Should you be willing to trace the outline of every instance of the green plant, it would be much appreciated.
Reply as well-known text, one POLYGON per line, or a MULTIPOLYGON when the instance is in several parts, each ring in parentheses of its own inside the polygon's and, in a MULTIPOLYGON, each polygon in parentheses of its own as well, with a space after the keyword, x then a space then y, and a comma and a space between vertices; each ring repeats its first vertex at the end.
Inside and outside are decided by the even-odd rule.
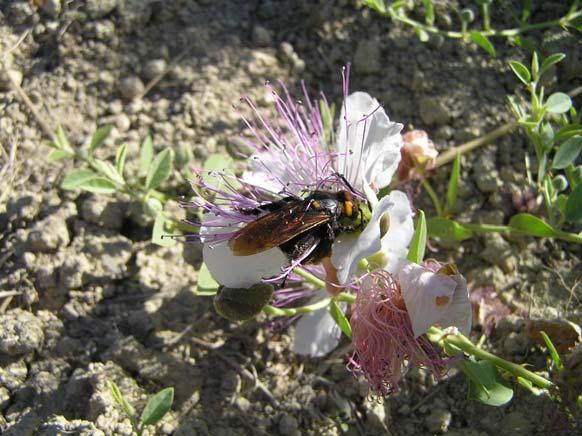
POLYGON ((529 23, 532 11, 532 1, 525 1, 515 27, 506 29, 496 29, 491 19, 492 0, 477 0, 474 10, 481 9, 481 28, 475 25, 475 12, 469 7, 457 12, 460 23, 460 30, 443 30, 435 25, 435 10, 432 0, 422 0, 422 10, 417 6, 420 2, 414 2, 411 9, 408 1, 402 0, 394 1, 389 3, 384 0, 364 0, 363 4, 385 17, 412 27, 421 41, 426 42, 433 35, 475 43, 489 54, 495 56, 495 47, 489 39, 499 37, 506 38, 520 46, 525 46, 529 43, 522 35, 528 32, 552 27, 571 28, 582 31, 582 10, 578 8, 579 0, 574 0, 565 15, 557 19, 536 23, 529 23), (411 17, 418 12, 423 13, 424 17, 424 23, 411 17))
MULTIPOLYGON (((62 179, 61 188, 67 190, 80 190, 97 194, 125 194, 142 206, 144 213, 153 218, 152 241, 158 245, 169 246, 175 244, 174 236, 180 235, 183 230, 192 232, 193 228, 182 222, 173 219, 164 211, 164 207, 171 197, 157 189, 172 175, 174 168, 174 158, 172 150, 167 148, 155 154, 152 138, 147 136, 141 146, 137 170, 128 174, 125 163, 127 146, 123 143, 119 146, 112 161, 97 158, 94 153, 104 142, 111 130, 111 126, 105 126, 98 129, 85 147, 77 148, 72 146, 61 126, 57 126, 53 140, 47 143, 53 149, 48 156, 49 161, 74 160, 78 166, 62 179)), ((179 155, 179 163, 184 166, 192 155, 181 151, 179 155)))
POLYGON ((121 393, 118 387, 113 381, 109 381, 110 392, 116 401, 130 420, 134 431, 136 435, 141 436, 146 426, 156 425, 168 412, 172 405, 174 397, 174 387, 169 387, 162 390, 150 397, 140 416, 137 415, 135 410, 126 400, 121 393))
POLYGON ((529 95, 529 105, 513 97, 509 97, 509 102, 519 124, 533 148, 537 162, 537 173, 535 179, 528 170, 528 180, 543 196, 548 221, 552 227, 559 228, 565 223, 582 223, 582 165, 575 165, 582 151, 582 125, 570 98, 566 93, 556 92, 546 97, 545 89, 541 82, 542 77, 551 67, 564 59, 565 55, 561 53, 556 53, 549 56, 540 63, 537 55, 534 51, 530 69, 518 61, 509 61, 510 66, 517 77, 525 86, 529 95))

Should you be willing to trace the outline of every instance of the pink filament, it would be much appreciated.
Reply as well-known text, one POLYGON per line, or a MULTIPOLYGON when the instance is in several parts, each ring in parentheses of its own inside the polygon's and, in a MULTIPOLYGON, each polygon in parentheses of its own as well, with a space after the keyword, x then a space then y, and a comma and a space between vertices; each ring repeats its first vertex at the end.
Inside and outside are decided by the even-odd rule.
POLYGON ((438 377, 446 367, 446 361, 441 358, 426 336, 414 337, 411 322, 398 283, 387 271, 373 271, 364 282, 358 293, 352 309, 351 323, 354 352, 348 363, 348 369, 358 376, 364 376, 370 384, 370 389, 377 395, 384 396, 398 390, 398 382, 412 365, 423 366, 429 369, 438 377))

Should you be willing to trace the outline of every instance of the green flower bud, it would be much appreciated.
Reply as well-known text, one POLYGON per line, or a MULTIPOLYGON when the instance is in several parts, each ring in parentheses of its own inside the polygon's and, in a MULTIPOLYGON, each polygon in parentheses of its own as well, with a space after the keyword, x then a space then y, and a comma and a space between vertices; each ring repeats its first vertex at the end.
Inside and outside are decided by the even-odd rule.
POLYGON ((460 14, 461 20, 466 23, 470 23, 474 21, 475 17, 475 16, 474 12, 470 9, 466 8, 462 10, 461 9, 460 14))
POLYGON ((567 189, 568 185, 568 181, 567 181, 566 177, 560 174, 553 178, 552 183, 552 184, 554 188, 557 192, 561 192, 567 189))
POLYGON ((271 299, 274 288, 271 284, 258 283, 247 289, 241 288, 234 288, 220 287, 214 299, 214 307, 219 314, 230 321, 245 321, 251 319, 261 312, 271 299))

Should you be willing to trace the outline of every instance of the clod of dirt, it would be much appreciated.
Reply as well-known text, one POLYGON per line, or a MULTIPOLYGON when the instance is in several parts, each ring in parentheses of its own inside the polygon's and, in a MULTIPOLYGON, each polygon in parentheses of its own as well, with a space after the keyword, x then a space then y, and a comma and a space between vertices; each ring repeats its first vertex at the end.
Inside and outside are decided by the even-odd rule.
POLYGON ((105 436, 105 433, 97 428, 92 422, 83 420, 75 420, 69 421, 63 416, 52 416, 38 428, 37 436, 54 436, 64 434, 74 434, 80 436, 105 436))
POLYGON ((120 93, 125 100, 130 101, 134 99, 142 94, 145 88, 143 83, 140 78, 135 76, 130 76, 132 77, 127 77, 119 81, 118 88, 120 93))
POLYGON ((86 0, 85 5, 85 9, 90 18, 96 19, 101 18, 110 13, 117 7, 121 0, 86 0))
POLYGON ((108 197, 92 195, 81 203, 80 211, 82 216, 85 221, 113 230, 119 231, 121 228, 128 209, 128 203, 121 200, 112 199, 108 197))
POLYGON ((381 47, 377 40, 361 40, 358 44, 354 57, 354 67, 357 72, 362 73, 376 73, 380 71, 382 67, 380 60, 381 60, 381 47))
POLYGON ((42 323, 36 316, 31 313, 21 309, 14 309, 4 314, 0 315, 0 352, 12 356, 17 356, 40 350, 44 341, 43 327, 42 323))

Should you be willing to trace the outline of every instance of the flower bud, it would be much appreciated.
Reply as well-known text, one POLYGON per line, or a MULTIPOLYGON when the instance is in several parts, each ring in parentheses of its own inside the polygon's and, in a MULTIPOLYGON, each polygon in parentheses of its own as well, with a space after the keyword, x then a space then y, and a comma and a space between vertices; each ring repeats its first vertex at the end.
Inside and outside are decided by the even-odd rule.
POLYGON ((241 288, 236 288, 220 287, 214 299, 214 307, 219 314, 230 321, 246 321, 256 316, 269 302, 273 293, 273 286, 268 284, 258 283, 247 289, 241 288))
POLYGON ((402 136, 404 144, 401 149, 401 160, 398 167, 397 176, 399 181, 410 179, 416 170, 429 170, 434 168, 435 163, 438 153, 434 144, 429 138, 427 132, 420 130, 413 130, 402 136))

